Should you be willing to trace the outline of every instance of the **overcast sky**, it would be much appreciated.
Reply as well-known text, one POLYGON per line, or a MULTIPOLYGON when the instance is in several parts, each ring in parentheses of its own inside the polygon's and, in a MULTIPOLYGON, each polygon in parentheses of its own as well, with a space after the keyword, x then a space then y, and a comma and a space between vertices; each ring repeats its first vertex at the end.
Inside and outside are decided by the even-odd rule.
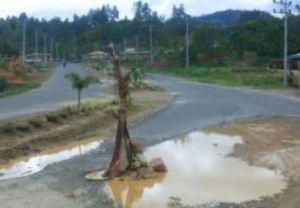
MULTIPOLYGON (((72 19, 73 14, 77 14, 80 15, 85 14, 92 8, 100 7, 104 4, 116 5, 119 9, 121 19, 125 16, 131 18, 133 14, 133 3, 138 0, 58 0, 0 0, 0 16, 3 17, 15 15, 18 15, 22 12, 26 12, 28 16, 34 16, 34 17, 50 19, 54 17, 68 18, 72 19)), ((208 14, 216 11, 220 11, 228 9, 244 9, 248 10, 259 9, 271 12, 273 8, 272 4, 272 0, 219 0, 217 1, 207 0, 145 0, 143 2, 149 3, 151 9, 156 11, 161 15, 169 17, 171 13, 173 4, 174 5, 184 4, 187 13, 194 16, 198 16, 204 14, 208 14)))

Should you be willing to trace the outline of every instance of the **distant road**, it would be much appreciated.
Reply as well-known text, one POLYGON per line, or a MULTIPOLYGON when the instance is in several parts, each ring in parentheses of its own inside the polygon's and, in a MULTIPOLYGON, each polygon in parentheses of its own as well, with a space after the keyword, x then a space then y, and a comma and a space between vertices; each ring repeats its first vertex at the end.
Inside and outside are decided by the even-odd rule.
MULTIPOLYGON (((32 90, 22 94, 5 98, 0 98, 0 120, 2 120, 30 114, 45 111, 52 111, 57 109, 65 103, 77 100, 77 91, 71 88, 71 84, 64 76, 69 73, 74 72, 82 74, 87 74, 86 70, 79 64, 75 64, 69 63, 65 69, 61 66, 57 67, 49 78, 40 88, 32 90)), ((95 98, 100 97, 104 93, 106 86, 102 84, 97 84, 91 86, 84 90, 82 94, 83 98, 95 98)))

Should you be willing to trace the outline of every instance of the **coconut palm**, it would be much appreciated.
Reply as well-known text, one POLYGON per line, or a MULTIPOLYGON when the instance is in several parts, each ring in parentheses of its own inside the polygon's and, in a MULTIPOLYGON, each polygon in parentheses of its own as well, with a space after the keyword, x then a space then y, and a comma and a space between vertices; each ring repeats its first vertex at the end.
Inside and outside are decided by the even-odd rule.
POLYGON ((66 75, 65 77, 69 79, 72 85, 73 90, 74 89, 77 89, 78 93, 78 113, 80 113, 80 112, 81 94, 82 90, 90 85, 94 83, 96 83, 96 79, 94 77, 90 76, 82 76, 79 74, 73 72, 71 73, 66 75))

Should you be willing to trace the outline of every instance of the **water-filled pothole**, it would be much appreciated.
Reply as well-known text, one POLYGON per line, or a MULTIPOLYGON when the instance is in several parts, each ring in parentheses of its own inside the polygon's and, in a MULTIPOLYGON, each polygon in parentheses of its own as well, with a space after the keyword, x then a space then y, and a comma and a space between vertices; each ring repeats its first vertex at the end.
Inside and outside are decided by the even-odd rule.
POLYGON ((179 199, 182 204, 188 205, 205 204, 213 201, 222 202, 230 202, 239 203, 245 201, 258 199, 263 196, 271 196, 279 192, 287 186, 284 177, 280 173, 264 168, 251 166, 241 159, 227 156, 233 149, 235 144, 242 143, 241 137, 232 137, 216 134, 207 134, 200 132, 194 132, 184 137, 173 141, 167 141, 155 146, 146 149, 144 153, 147 158, 161 157, 167 165, 168 171, 166 174, 155 178, 137 181, 108 181, 107 186, 108 190, 116 202, 126 208, 135 208, 166 207, 171 197, 179 199))
POLYGON ((96 141, 86 144, 81 144, 75 147, 69 148, 70 149, 57 150, 52 153, 47 154, 43 154, 28 158, 29 159, 17 161, 9 167, 0 167, 0 180, 3 180, 15 178, 32 175, 33 174, 41 171, 46 167, 49 165, 63 161, 74 157, 78 155, 84 154, 100 146, 101 142, 96 141))

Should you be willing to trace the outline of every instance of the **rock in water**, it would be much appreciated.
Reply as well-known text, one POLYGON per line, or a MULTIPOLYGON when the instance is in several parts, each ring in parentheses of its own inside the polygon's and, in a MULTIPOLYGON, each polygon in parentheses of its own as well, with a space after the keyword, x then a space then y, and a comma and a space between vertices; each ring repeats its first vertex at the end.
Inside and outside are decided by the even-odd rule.
POLYGON ((165 164, 161 158, 159 157, 157 158, 151 159, 148 165, 154 170, 152 171, 159 172, 167 172, 167 168, 165 164))

